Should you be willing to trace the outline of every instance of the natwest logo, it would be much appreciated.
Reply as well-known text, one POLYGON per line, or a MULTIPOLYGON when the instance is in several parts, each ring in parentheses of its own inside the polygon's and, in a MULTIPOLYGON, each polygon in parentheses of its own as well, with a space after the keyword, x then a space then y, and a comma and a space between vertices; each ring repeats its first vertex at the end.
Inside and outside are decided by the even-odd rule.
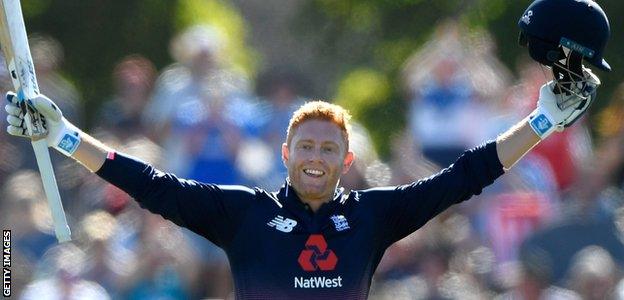
POLYGON ((325 271, 329 271, 334 270, 338 260, 338 258, 332 250, 327 248, 327 244, 322 234, 312 234, 308 239, 305 245, 306 248, 303 250, 299 256, 298 261, 303 270, 308 271, 314 271, 318 270, 325 271))

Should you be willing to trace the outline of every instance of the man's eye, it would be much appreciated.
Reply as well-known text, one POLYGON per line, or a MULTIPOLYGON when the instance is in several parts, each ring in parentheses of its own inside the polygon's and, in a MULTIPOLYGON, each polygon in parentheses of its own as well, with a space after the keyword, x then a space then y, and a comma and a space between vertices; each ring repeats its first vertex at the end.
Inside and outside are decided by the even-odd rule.
POLYGON ((334 148, 329 147, 325 147, 324 146, 323 151, 327 153, 332 153, 334 152, 334 148))
POLYGON ((311 145, 301 145, 301 148, 305 150, 309 150, 313 148, 312 147, 311 145))

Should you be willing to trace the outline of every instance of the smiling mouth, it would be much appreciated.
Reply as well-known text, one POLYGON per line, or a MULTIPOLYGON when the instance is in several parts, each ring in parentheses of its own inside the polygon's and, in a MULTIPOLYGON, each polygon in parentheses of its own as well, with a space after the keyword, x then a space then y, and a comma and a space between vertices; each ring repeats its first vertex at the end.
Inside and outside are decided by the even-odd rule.
POLYGON ((320 170, 314 169, 304 169, 303 172, 307 175, 311 177, 318 178, 324 175, 325 173, 325 172, 320 170))

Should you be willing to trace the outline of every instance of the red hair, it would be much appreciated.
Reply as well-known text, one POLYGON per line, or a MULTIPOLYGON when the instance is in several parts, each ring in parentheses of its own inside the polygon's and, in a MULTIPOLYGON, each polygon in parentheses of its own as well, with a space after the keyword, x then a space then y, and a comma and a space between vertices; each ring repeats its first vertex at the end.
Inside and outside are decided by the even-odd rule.
POLYGON ((349 147, 349 139, 351 128, 349 123, 351 116, 347 110, 338 105, 319 100, 314 100, 316 101, 307 102, 294 112, 289 122, 286 141, 287 145, 290 145, 295 131, 302 123, 308 120, 320 120, 332 122, 340 128, 347 150, 349 147))

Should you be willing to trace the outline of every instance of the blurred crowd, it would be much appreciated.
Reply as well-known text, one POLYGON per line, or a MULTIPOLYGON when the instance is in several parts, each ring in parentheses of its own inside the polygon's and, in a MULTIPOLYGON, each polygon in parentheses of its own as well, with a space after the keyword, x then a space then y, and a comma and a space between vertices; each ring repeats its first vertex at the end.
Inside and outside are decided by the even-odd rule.
MULTIPOLYGON (((451 208, 413 234, 388 249, 374 277, 371 299, 624 299, 624 124, 624 83, 611 100, 606 109, 541 143, 482 194, 451 208)), ((0 226, 12 230, 12 292, 22 299, 187 299, 232 297, 232 283, 225 253, 206 240, 140 208, 130 197, 97 177, 72 160, 52 153, 58 184, 75 241, 61 245, 56 243, 30 143, 0 133, 0 226)), ((170 53, 175 62, 160 71, 146 58, 138 54, 126 56, 114 68, 109 100, 100 107, 92 134, 103 142, 181 177, 219 184, 239 184, 276 190, 283 184, 287 172, 281 161, 280 150, 291 113, 313 95, 305 95, 306 76, 300 69, 271 65, 253 81, 230 67, 220 48, 222 36, 213 27, 199 26, 187 29, 171 40, 170 53)), ((529 114, 535 106, 540 86, 551 77, 550 72, 526 58, 518 59, 517 78, 496 59, 494 45, 486 33, 465 35, 464 29, 451 22, 440 26, 430 40, 405 63, 403 77, 408 125, 393 141, 391 159, 379 159, 365 127, 355 123, 351 147, 357 158, 354 168, 340 180, 347 190, 401 184, 429 176, 452 163, 464 150, 492 139, 529 114)), ((80 126, 85 123, 79 92, 61 74, 63 47, 50 36, 37 36, 30 40, 41 91, 57 102, 67 119, 80 126)), ((3 90, 11 89, 6 72, 1 79, 3 90)))

